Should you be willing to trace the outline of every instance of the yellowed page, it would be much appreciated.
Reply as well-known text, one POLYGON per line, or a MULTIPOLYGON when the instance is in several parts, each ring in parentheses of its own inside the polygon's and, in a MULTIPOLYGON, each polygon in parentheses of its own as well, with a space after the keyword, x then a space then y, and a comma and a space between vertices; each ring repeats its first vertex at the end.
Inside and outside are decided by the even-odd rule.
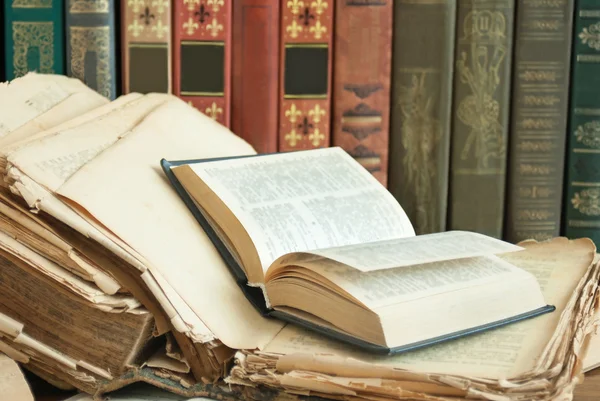
MULTIPOLYGON (((583 362, 583 371, 587 372, 600 367, 600 327, 597 327, 595 331, 591 335, 586 355, 583 362)), ((594 318, 595 325, 600 325, 600 312, 597 312, 594 318)))
POLYGON ((0 353, 0 393, 3 399, 19 401, 34 401, 34 399, 28 384, 17 363, 5 355, 0 353))
POLYGON ((351 349, 340 343, 329 340, 291 325, 286 326, 272 342, 265 348, 265 352, 289 355, 288 362, 293 363, 293 353, 336 355, 341 358, 350 358, 366 362, 387 366, 394 369, 407 369, 418 372, 426 372, 499 379, 513 376, 527 371, 533 368, 537 359, 550 340, 559 321, 560 317, 574 290, 593 260, 595 248, 592 242, 587 240, 568 241, 562 237, 548 243, 527 245, 527 250, 503 255, 503 259, 535 275, 542 288, 546 301, 556 307, 555 312, 517 323, 501 328, 403 354, 392 356, 378 356, 351 349))
POLYGON ((266 157, 248 158, 190 164, 191 168, 222 200, 246 229, 258 252, 264 271, 279 257, 287 253, 312 250, 395 238, 415 236, 415 232, 405 212, 393 197, 371 174, 340 148, 334 147, 305 152, 282 153, 266 157))
POLYGON ((110 231, 150 262, 147 268, 160 288, 151 288, 156 296, 162 290, 172 302, 176 292, 182 299, 173 305, 188 327, 197 327, 194 317, 205 324, 213 336, 232 348, 255 348, 266 344, 282 327, 282 323, 261 317, 241 292, 214 246, 168 182, 160 168, 160 159, 164 157, 171 160, 246 154, 254 153, 252 148, 242 140, 209 118, 177 99, 158 108, 126 136, 81 168, 60 187, 57 194, 77 204, 110 231))

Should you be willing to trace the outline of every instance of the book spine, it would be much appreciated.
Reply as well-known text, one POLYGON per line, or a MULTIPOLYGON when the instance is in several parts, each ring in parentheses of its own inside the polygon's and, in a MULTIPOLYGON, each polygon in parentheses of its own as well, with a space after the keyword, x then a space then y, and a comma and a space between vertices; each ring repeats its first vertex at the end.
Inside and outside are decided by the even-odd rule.
POLYGON ((290 0, 282 4, 281 21, 281 53, 279 131, 278 151, 288 151, 328 147, 331 142, 330 124, 331 120, 332 54, 334 2, 330 0, 314 0, 310 1, 290 0))
POLYGON ((388 175, 388 159, 389 135, 391 63, 393 5, 391 0, 369 0, 365 1, 343 0, 336 2, 334 44, 334 73, 332 111, 333 116, 332 141, 333 146, 339 146, 352 156, 380 182, 387 187, 388 175))
POLYGON ((277 151, 279 101, 279 76, 280 54, 279 42, 280 28, 280 0, 236 0, 233 5, 232 64, 232 131, 252 145, 258 153, 273 153, 277 151))
POLYGON ((422 2, 407 0, 397 0, 395 4, 394 27, 393 77, 390 143, 389 181, 388 188, 405 210, 414 227, 417 235, 445 231, 446 227, 449 163, 450 155, 451 109, 452 102, 453 68, 455 38, 456 0, 442 0, 422 2))
POLYGON ((24 75, 28 72, 34 71, 47 74, 65 74, 64 61, 65 56, 64 49, 64 2, 60 0, 6 0, 4 4, 5 71, 7 81, 24 75))
POLYGON ((230 93, 231 89, 231 11, 233 0, 174 0, 174 94, 224 126, 230 127, 231 98, 230 93))
POLYGON ((568 145, 565 210, 565 235, 570 238, 589 237, 595 242, 596 246, 600 246, 600 90, 600 20, 600 0, 579 0, 576 4, 574 37, 573 38, 573 56, 568 137, 568 145))
POLYGON ((122 93, 126 94, 131 92, 146 93, 156 92, 161 93, 172 93, 171 64, 171 20, 172 0, 123 0, 121 14, 121 32, 122 44, 121 48, 122 68, 122 93))
POLYGON ((67 75, 78 78, 102 95, 112 100, 117 97, 115 23, 115 0, 95 1, 69 0, 66 9, 66 45, 67 75))
POLYGON ((504 213, 506 169, 506 153, 509 118, 514 12, 514 0, 459 0, 457 7, 457 25, 454 70, 454 93, 452 119, 450 190, 450 208, 447 227, 452 230, 463 230, 477 232, 498 238, 502 237, 504 213))
POLYGON ((564 171, 565 147, 568 108, 573 10, 573 1, 566 0, 548 1, 530 0, 517 3, 515 47, 513 70, 513 85, 509 158, 508 163, 508 178, 505 239, 515 243, 529 238, 541 241, 560 235, 564 171))

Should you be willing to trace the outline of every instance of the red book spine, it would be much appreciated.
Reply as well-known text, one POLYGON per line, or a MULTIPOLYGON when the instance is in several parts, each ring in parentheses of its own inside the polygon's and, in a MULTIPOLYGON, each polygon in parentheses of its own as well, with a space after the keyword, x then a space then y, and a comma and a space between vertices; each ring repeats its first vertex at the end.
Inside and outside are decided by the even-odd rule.
POLYGON ((330 0, 290 0, 282 3, 281 34, 280 102, 279 121, 279 151, 287 151, 318 148, 330 146, 332 51, 334 2, 330 0))
POLYGON ((174 0, 174 9, 173 27, 174 37, 174 94, 226 127, 230 127, 231 69, 231 4, 233 0, 174 0))
POLYGON ((277 151, 278 118, 279 108, 279 76, 280 54, 279 42, 280 28, 280 0, 235 0, 233 7, 232 104, 232 131, 252 145, 258 153, 272 153, 277 151))
POLYGON ((387 186, 390 104, 392 25, 393 5, 391 0, 364 0, 362 1, 338 1, 336 5, 334 51, 335 66, 333 96, 333 120, 332 141, 334 146, 340 146, 376 177, 383 185, 387 186))

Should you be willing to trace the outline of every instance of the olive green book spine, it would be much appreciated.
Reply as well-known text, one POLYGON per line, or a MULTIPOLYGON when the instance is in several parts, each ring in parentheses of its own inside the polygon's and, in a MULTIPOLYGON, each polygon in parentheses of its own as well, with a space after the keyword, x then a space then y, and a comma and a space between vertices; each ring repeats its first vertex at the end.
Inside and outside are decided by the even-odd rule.
POLYGON ((482 233, 497 238, 502 238, 504 212, 508 130, 509 120, 514 12, 515 0, 459 0, 457 10, 456 48, 454 66, 454 95, 453 99, 449 205, 448 228, 454 230, 464 230, 482 233))
POLYGON ((589 237, 598 245, 600 244, 600 77, 600 0, 581 0, 576 3, 573 43, 572 71, 568 139, 567 170, 565 188, 566 194, 564 212, 564 235, 570 238, 589 237))

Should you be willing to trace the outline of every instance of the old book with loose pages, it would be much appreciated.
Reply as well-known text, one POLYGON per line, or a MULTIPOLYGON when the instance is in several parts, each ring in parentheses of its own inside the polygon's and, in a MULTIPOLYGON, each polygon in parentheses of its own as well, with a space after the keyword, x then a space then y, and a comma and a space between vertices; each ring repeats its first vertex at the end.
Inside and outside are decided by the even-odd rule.
POLYGON ((289 321, 376 352, 396 353, 483 331, 552 311, 554 306, 548 305, 533 275, 499 258, 496 254, 519 251, 523 248, 486 236, 469 232, 449 232, 417 236, 404 211, 390 193, 359 164, 339 147, 268 155, 205 160, 162 162, 164 171, 207 233, 236 277, 246 295, 263 314, 289 321))

